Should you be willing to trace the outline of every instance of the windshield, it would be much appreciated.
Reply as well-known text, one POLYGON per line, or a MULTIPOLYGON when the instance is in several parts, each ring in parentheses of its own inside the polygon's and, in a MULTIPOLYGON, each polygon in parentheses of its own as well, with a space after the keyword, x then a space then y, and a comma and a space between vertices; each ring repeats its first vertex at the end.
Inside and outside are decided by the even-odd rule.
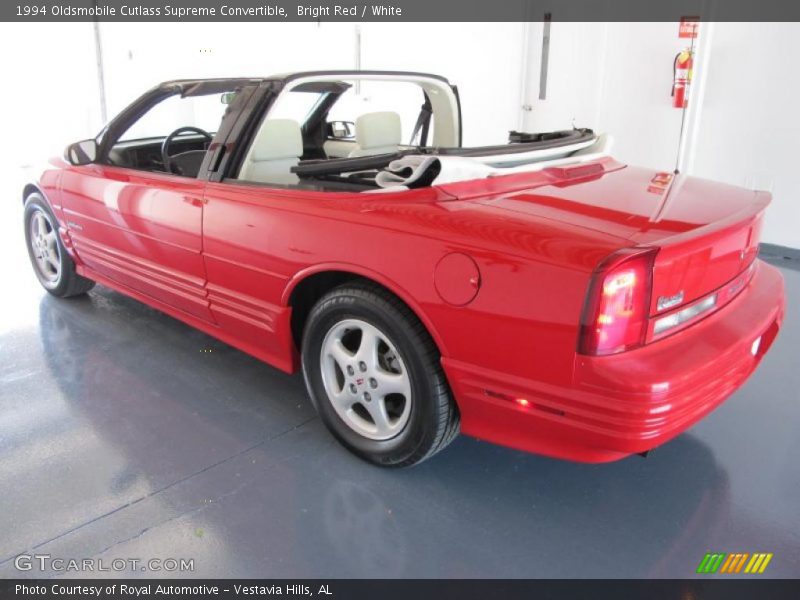
POLYGON ((126 141, 139 139, 165 137, 179 127, 197 127, 213 135, 217 130, 227 107, 223 102, 222 94, 209 94, 211 95, 182 97, 174 94, 160 102, 148 111, 129 128, 126 132, 121 135, 118 141, 126 141))

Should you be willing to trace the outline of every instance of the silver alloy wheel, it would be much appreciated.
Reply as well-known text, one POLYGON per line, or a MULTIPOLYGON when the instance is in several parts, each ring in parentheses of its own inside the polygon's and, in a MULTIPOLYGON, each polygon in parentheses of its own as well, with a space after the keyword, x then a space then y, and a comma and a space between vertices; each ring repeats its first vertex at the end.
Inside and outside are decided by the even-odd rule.
POLYGON ((323 383, 329 399, 337 413, 350 428, 360 435, 373 440, 388 440, 399 434, 408 422, 412 406, 411 381, 403 360, 388 336, 376 327, 360 319, 347 319, 339 322, 330 329, 322 343, 320 360, 323 383))
POLYGON ((29 224, 29 241, 38 274, 47 287, 55 287, 59 282, 61 274, 61 262, 60 251, 57 239, 57 233, 48 214, 39 207, 32 212, 29 224))

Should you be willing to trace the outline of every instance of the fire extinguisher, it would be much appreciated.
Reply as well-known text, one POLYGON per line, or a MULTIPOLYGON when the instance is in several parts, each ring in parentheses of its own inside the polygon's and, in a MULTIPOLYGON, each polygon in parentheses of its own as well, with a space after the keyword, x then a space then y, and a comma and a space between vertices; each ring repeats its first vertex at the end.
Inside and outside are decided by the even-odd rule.
POLYGON ((686 108, 689 103, 689 86, 692 82, 692 69, 694 62, 691 50, 687 48, 686 50, 682 50, 675 55, 675 59, 672 63, 672 105, 676 108, 686 108))
POLYGON ((673 64, 673 82, 671 95, 673 99, 673 106, 676 108, 686 108, 688 105, 689 93, 689 87, 691 83, 693 66, 693 54, 691 49, 684 49, 676 55, 673 64))

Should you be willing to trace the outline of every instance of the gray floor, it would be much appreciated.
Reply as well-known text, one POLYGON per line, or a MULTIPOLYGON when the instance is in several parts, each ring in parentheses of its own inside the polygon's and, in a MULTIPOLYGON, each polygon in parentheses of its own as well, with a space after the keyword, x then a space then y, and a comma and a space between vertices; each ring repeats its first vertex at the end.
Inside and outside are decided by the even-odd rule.
POLYGON ((327 435, 306 399, 300 378, 286 375, 119 294, 99 288, 84 299, 57 301, 41 291, 29 270, 20 235, 17 189, 10 189, 0 210, 3 287, 0 325, 0 577, 19 576, 13 558, 24 551, 68 558, 194 558, 195 576, 322 577, 689 577, 706 551, 775 553, 766 576, 800 577, 800 360, 800 271, 784 270, 789 296, 788 320, 774 348, 745 387, 702 423, 650 456, 597 466, 573 464, 515 452, 461 437, 440 456, 412 470, 382 471, 353 458, 327 435))

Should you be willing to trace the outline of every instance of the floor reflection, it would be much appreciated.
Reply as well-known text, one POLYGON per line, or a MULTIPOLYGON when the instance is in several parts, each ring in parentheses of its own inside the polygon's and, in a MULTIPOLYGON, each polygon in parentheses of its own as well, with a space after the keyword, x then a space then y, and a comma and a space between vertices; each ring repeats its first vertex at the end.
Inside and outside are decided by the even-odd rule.
MULTIPOLYGON (((762 489, 746 490, 762 457, 777 452, 765 445, 749 464, 730 450, 730 432, 742 428, 771 431, 775 440, 786 439, 769 415, 736 398, 709 422, 667 444, 646 459, 635 457, 607 465, 581 465, 524 454, 462 437, 435 459, 409 470, 387 471, 368 466, 338 447, 315 417, 299 377, 287 376, 172 319, 109 290, 99 288, 87 297, 64 302, 38 294, 37 309, 1 335, 0 470, 0 514, 6 515, 0 547, 0 575, 15 576, 8 559, 27 549, 111 558, 131 556, 192 557, 198 561, 195 576, 368 577, 690 577, 705 551, 775 551, 772 575, 796 574, 797 519, 780 519, 785 526, 765 529, 760 519, 772 509, 776 521, 784 509, 770 501, 769 481, 782 481, 784 495, 797 487, 797 474, 778 461, 762 489)), ((764 376, 786 371, 780 348, 763 362, 764 376)), ((780 399, 786 428, 798 420, 796 405, 780 399)), ((744 396, 758 396, 759 378, 743 390, 744 396)), ((775 348, 794 339, 791 332, 775 348)))

